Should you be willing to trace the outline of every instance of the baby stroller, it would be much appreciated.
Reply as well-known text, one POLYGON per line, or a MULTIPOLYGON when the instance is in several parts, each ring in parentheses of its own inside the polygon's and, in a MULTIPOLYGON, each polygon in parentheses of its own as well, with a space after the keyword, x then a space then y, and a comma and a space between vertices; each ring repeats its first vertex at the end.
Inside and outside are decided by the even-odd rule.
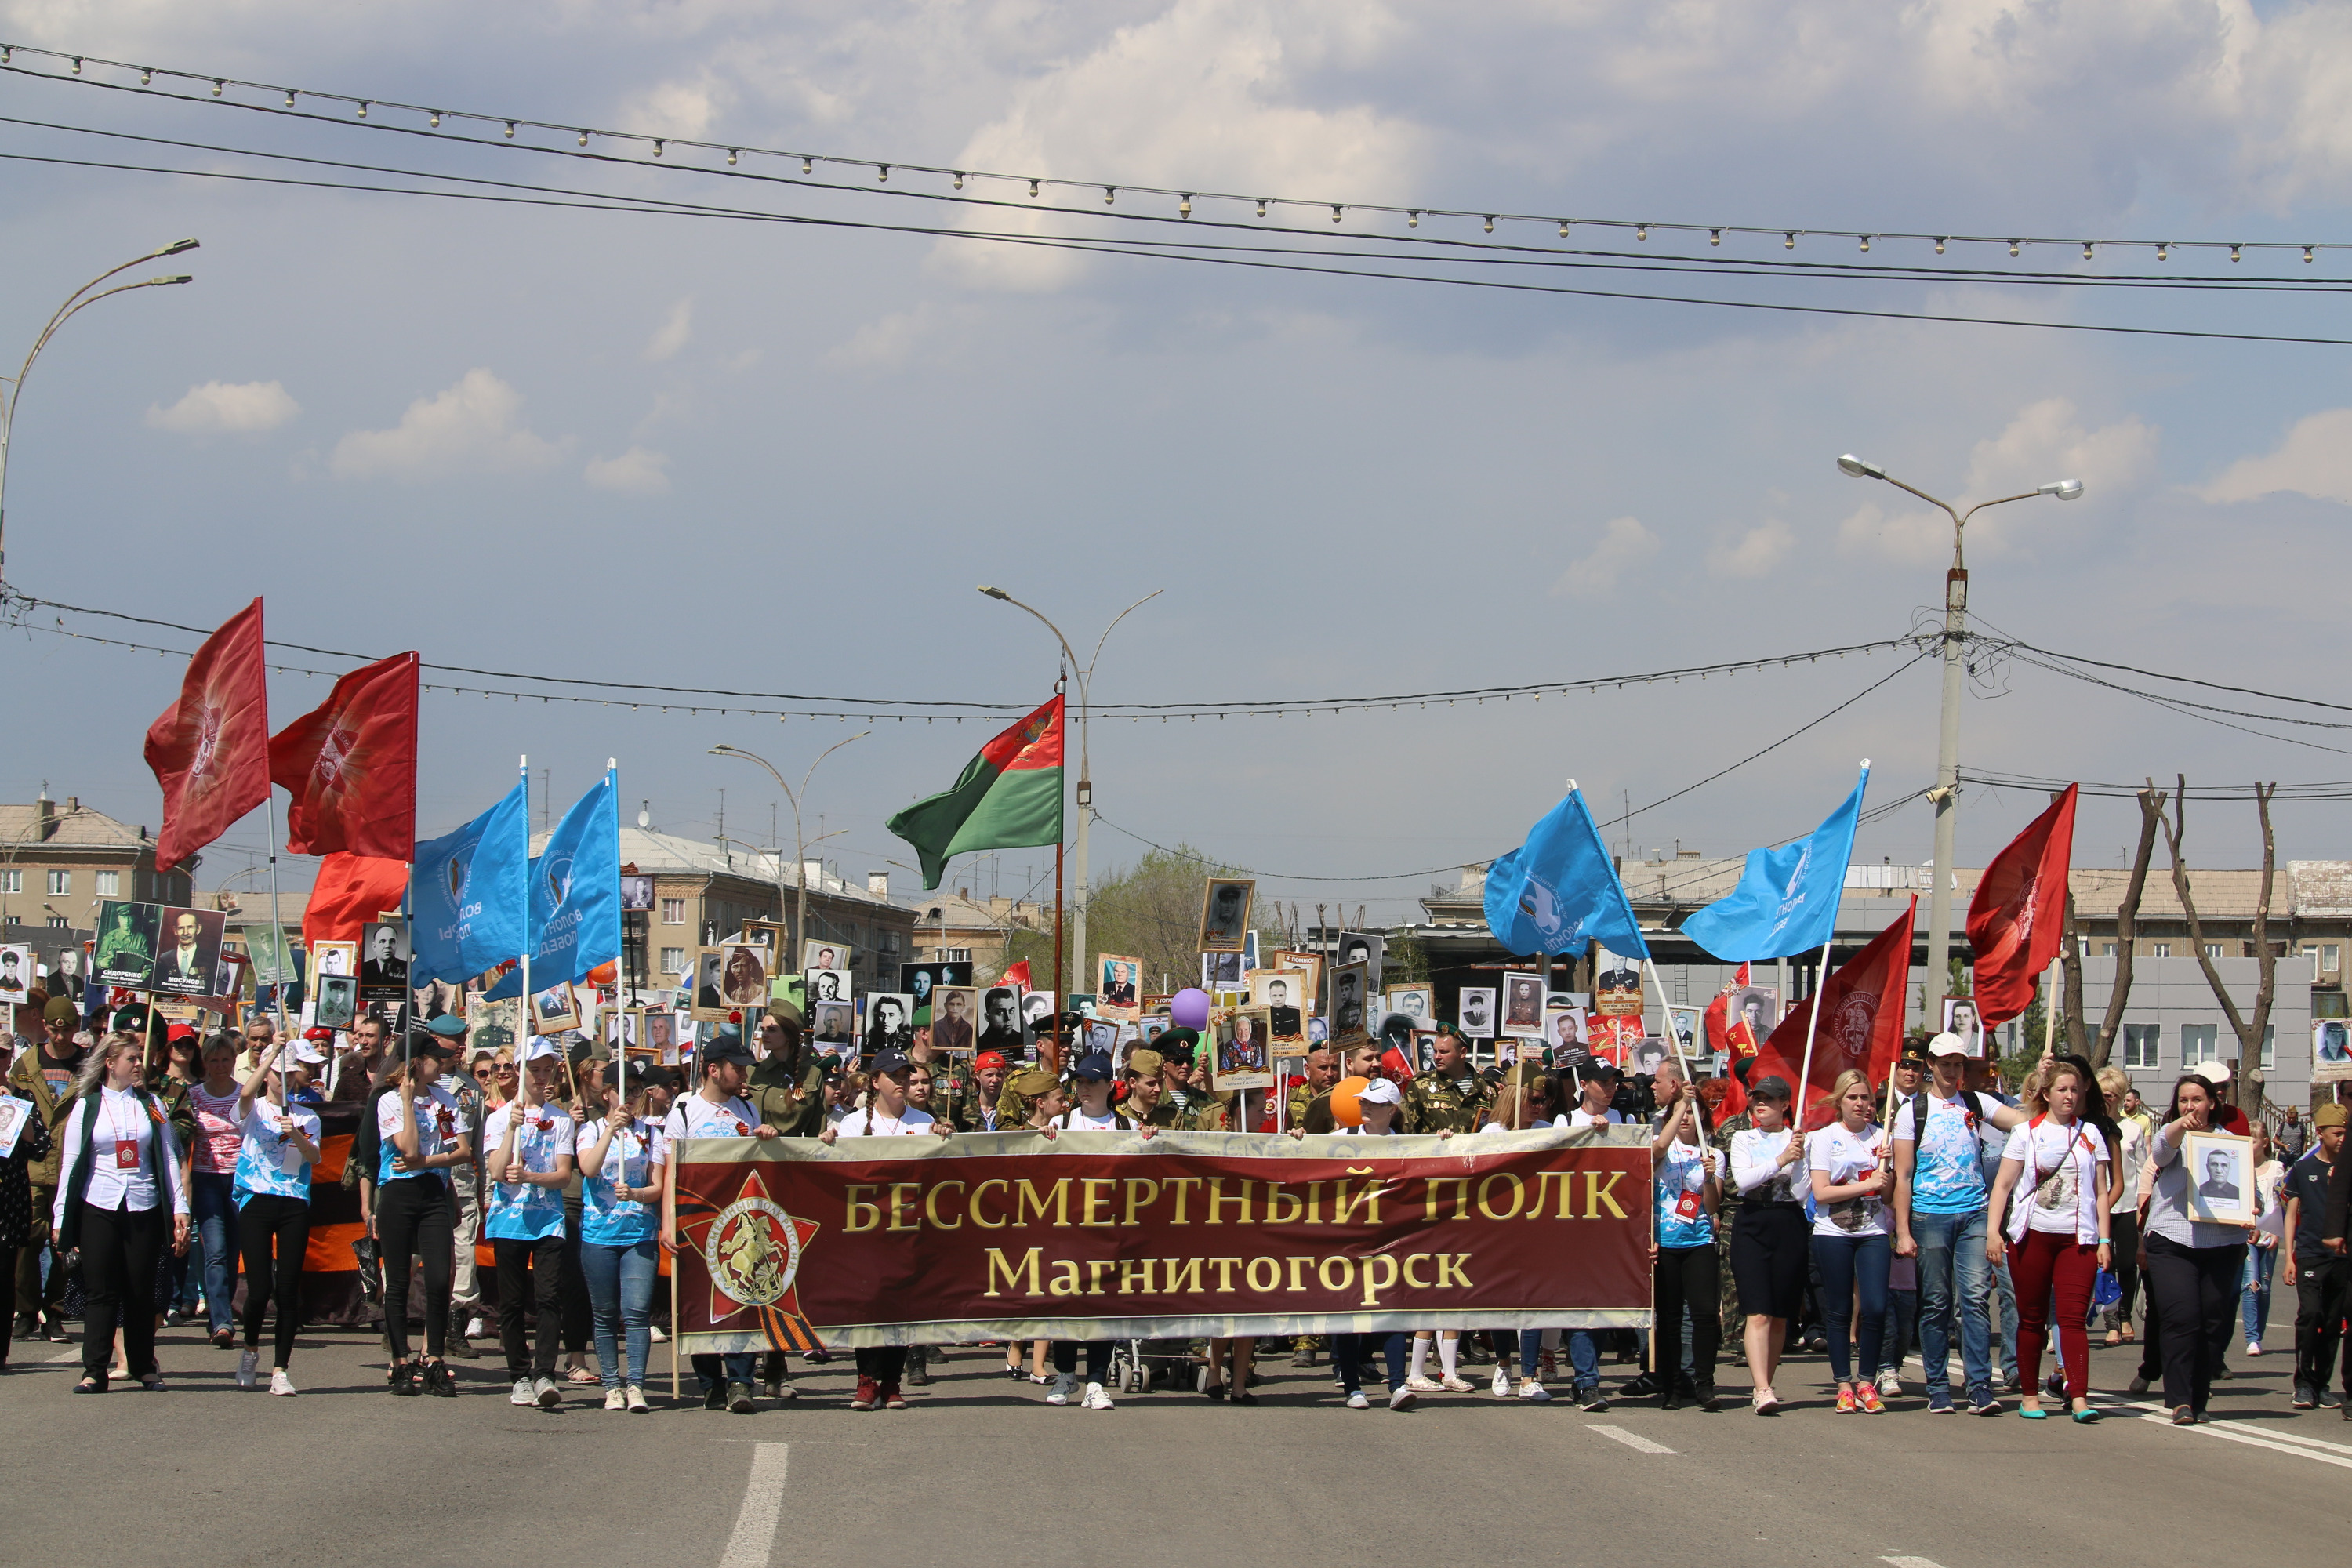
POLYGON ((1145 1393, 1156 1387, 1184 1387, 1191 1382, 1191 1342, 1184 1339, 1132 1339, 1114 1342, 1108 1383, 1112 1388, 1128 1393, 1145 1393))

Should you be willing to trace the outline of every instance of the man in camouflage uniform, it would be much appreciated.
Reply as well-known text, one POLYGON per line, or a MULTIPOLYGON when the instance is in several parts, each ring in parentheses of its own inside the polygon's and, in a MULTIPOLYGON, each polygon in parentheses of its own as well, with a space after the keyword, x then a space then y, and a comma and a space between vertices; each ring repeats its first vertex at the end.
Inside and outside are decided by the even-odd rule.
POLYGON ((1434 1134, 1449 1131, 1458 1133, 1475 1131, 1492 1098, 1492 1091, 1468 1061, 1460 1037, 1449 1030, 1441 1030, 1433 1045, 1431 1068, 1410 1081, 1405 1089, 1406 1131, 1419 1134, 1434 1134))
POLYGON ((1164 1101, 1174 1106, 1177 1117, 1171 1129, 1180 1131, 1222 1131, 1229 1130, 1225 1107, 1208 1088, 1207 1062, 1199 1051, 1199 1033, 1184 1026, 1165 1031, 1157 1042, 1161 1061, 1161 1081, 1164 1101))
POLYGON ((1318 1043, 1311 1047, 1305 1059, 1304 1077, 1290 1086, 1286 1095, 1285 1130, 1301 1127, 1308 1107, 1317 1097, 1327 1093, 1338 1080, 1339 1075, 1336 1057, 1328 1043, 1318 1043))

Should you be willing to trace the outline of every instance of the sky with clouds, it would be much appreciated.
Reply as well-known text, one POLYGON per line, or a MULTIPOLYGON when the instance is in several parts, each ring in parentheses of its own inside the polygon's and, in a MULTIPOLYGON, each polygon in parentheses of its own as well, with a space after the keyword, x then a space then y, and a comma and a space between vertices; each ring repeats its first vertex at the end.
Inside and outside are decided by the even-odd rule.
MULTIPOLYGON (((1741 310, 1220 267, 865 228, 495 205, 20 161, 0 218, 0 345, 28 343, 55 302, 91 273, 184 233, 195 284, 105 300, 47 350, 20 407, 8 489, 8 581, 30 595, 209 626, 261 594, 275 637, 455 666, 823 695, 1036 701, 1055 668, 1045 629, 972 589, 998 583, 1055 618, 1084 653, 1119 608, 1158 588, 1103 648, 1094 694, 1130 702, 1385 694, 1636 672, 1902 637, 1938 597, 1950 531, 1937 512, 1832 466, 1854 450, 1931 492, 1970 501, 2077 477, 2086 496, 1997 508, 1969 526, 1973 605, 1990 627, 2063 652, 2337 701, 2336 564, 2352 495, 2351 349, 1741 310)), ((2352 12, 2283 3, 1437 4, 1141 0, 1108 4, 444 4, 0 0, 6 41, 211 75, 667 137, 1179 190, 1754 227, 2321 244, 2316 262, 2273 253, 1969 252, 1981 268, 2341 280, 2352 272, 2352 12)), ((1853 699, 1910 656, 1885 653, 1597 694, 1320 716, 1093 726, 1097 868, 1179 839, 1271 876, 1270 895, 1402 918, 1431 878, 1343 881, 1484 858, 1511 846, 1574 775, 1604 817, 1677 792, 1853 699)), ((593 165, 342 122, 307 123, 0 71, 0 153, 318 180, 384 178, 252 159, 257 150, 872 224, 1135 236, 1102 217, 971 207, 882 195, 719 179, 715 153, 593 165)), ((696 837, 792 837, 764 773, 705 753, 724 741, 800 770, 856 724, 427 696, 419 828, 441 833, 489 804, 527 752, 562 808, 612 755, 659 827, 696 837)), ((2017 664, 1987 668, 1962 721, 1967 766, 2088 781, 2351 778, 2352 728, 2205 720, 2017 664)), ((1759 760, 1610 832, 1633 847, 1728 854, 1810 827, 1870 756, 1879 804, 1932 782, 1937 682, 1923 662, 1759 760)), ((0 799, 49 789, 152 825, 159 799, 138 742, 176 689, 172 659, 12 631, 0 799)), ((2022 288, 1958 278, 1678 280, 1588 271, 1545 281, 1899 311, 2349 338, 2342 294, 2022 288)), ((950 784, 986 728, 885 721, 816 775, 807 828, 852 877, 913 858, 881 824, 909 799, 950 784)), ((1850 240, 1578 231, 1576 247, 1760 262, 1859 262, 1850 240)), ((2040 807, 2031 792, 1973 790, 1961 816, 1961 858, 1979 864, 2040 807)), ((2192 809, 2191 857, 2241 865, 2257 851, 2250 805, 2192 809)), ((2283 855, 2352 856, 2344 814, 2327 804, 2280 807, 2283 855)), ((1866 858, 1927 859, 1930 816, 1917 803, 1864 830, 1866 858)), ((2137 813, 2086 802, 2077 863, 2115 864, 2137 813)), ((1317 246, 1406 231, 1400 217, 1298 210, 1317 246)), ((1051 858, 1013 851, 949 881, 1023 893, 1051 858)), ((208 858, 204 885, 250 864, 257 817, 208 858)), ((325 695, 325 678, 272 681, 280 724, 325 695)), ((1941 267, 1925 241, 1878 240, 1870 260, 1941 267)), ((1484 240, 1475 220, 1428 220, 1414 237, 1484 240)), ((896 171, 887 189, 945 192, 946 179, 896 171)), ((1249 221, 1247 205, 1201 203, 1202 221, 1249 221)))

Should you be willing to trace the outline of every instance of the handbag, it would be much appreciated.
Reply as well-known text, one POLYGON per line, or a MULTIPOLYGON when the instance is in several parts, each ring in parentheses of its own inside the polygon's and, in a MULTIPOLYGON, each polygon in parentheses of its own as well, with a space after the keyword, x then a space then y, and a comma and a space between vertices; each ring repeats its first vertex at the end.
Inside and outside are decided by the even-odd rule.
POLYGON ((374 1237, 363 1235, 350 1244, 356 1262, 360 1286, 363 1300, 372 1305, 381 1305, 384 1292, 379 1244, 374 1237))

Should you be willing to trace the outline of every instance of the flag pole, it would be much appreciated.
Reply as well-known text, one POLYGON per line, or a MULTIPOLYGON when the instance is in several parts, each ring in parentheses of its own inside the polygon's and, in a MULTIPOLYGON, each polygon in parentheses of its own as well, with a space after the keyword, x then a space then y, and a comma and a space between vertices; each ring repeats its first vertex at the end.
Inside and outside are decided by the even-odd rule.
MULTIPOLYGON (((620 1023, 621 1015, 619 976, 616 971, 615 979, 614 1035, 613 1057, 616 1068, 614 1104, 626 1110, 626 1046, 625 1032, 620 1023)), ((614 862, 617 878, 618 856, 617 837, 618 807, 616 759, 608 757, 606 781, 608 795, 614 803, 615 848, 614 862)), ((624 966, 626 963, 626 936, 623 932, 622 953, 615 955, 624 966)), ((615 901, 617 906, 619 893, 615 886, 615 901)), ((621 918, 616 907, 615 917, 621 918)))
POLYGON ((265 826, 270 877, 270 915, 273 942, 273 972, 279 977, 272 991, 278 1016, 278 1036, 283 1040, 288 1031, 284 1004, 285 972, 288 966, 288 948, 279 918, 277 842, 274 826, 274 789, 265 794, 265 826))
MULTIPOLYGON (((1695 1089, 1696 1079, 1687 1056, 1684 1051, 1678 1032, 1674 1027, 1673 1013, 1664 990, 1663 980, 1656 975, 1654 960, 1645 955, 1643 967, 1645 974, 1656 988, 1662 1013, 1662 1025, 1673 1047, 1685 1081, 1695 1089)), ((1702 1112, 1696 1108, 1693 1114, 1694 1131, 1699 1142, 1704 1142, 1706 1133, 1702 1112)))
POLYGON ((1808 999, 1810 1005, 1805 1050, 1793 1112, 1792 1127, 1801 1134, 1806 1111, 1804 1097, 1809 1082, 1811 1063, 1818 1026, 1821 999, 1826 985, 1831 944, 1834 938, 1833 930, 1832 937, 1824 941, 1819 960, 1814 991, 1808 999))

